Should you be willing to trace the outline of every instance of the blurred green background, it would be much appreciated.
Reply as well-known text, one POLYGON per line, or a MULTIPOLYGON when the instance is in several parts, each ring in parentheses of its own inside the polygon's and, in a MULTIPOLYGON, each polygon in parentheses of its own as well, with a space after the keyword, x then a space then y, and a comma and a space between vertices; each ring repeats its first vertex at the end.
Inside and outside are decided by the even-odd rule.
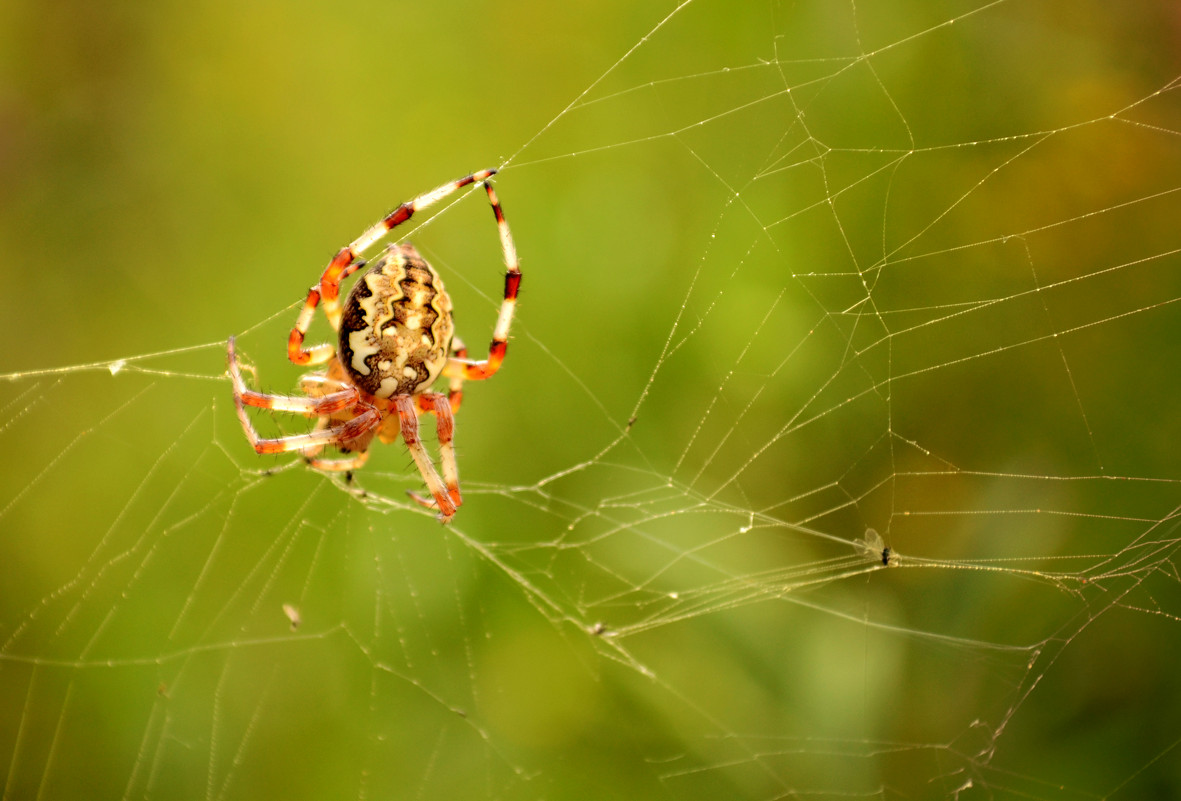
MULTIPOLYGON (((630 3, 40 4, 0 3, 0 270, 7 288, 0 398, 0 782, 5 798, 771 798, 794 797, 1169 798, 1181 796, 1178 571, 1181 291, 1181 17, 1172 3, 630 3), (267 391, 292 392, 301 372, 286 361, 285 339, 307 290, 332 254, 400 201, 490 165, 523 261, 524 285, 506 366, 492 381, 468 386, 456 436, 466 504, 447 530, 405 499, 421 482, 401 445, 378 449, 353 484, 250 451, 239 429, 224 372, 224 340, 233 333, 267 391), (872 527, 883 534, 901 569, 889 570, 853 546, 872 527)), ((478 352, 495 322, 503 269, 491 215, 476 192, 405 231, 447 280, 462 337, 478 352)), ((261 414, 260 429, 294 434, 305 420, 261 414)))

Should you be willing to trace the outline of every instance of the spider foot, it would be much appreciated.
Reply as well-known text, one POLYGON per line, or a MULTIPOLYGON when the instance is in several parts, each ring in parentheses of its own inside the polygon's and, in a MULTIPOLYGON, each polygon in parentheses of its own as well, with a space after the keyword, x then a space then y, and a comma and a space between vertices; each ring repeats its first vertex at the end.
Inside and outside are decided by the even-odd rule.
POLYGON ((259 382, 257 368, 252 364, 242 362, 238 357, 236 351, 235 336, 229 336, 227 343, 227 359, 229 366, 227 372, 232 380, 238 383, 245 383, 239 381, 235 373, 247 372, 251 374, 255 386, 259 382))
POLYGON ((437 518, 440 522, 445 524, 451 521, 455 513, 455 508, 449 504, 450 511, 441 510, 437 501, 433 499, 427 499, 412 491, 407 490, 407 495, 417 503, 425 508, 439 510, 437 518))

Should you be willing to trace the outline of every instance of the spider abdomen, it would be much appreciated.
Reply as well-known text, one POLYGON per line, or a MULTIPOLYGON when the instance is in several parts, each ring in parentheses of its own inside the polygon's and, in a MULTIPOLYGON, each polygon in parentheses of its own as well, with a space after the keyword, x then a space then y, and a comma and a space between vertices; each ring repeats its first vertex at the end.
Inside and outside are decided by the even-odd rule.
POLYGON ((454 331, 451 301, 438 274, 409 243, 390 246, 357 282, 343 305, 338 353, 341 364, 357 387, 376 397, 383 398, 426 391, 440 375, 448 359, 454 331))

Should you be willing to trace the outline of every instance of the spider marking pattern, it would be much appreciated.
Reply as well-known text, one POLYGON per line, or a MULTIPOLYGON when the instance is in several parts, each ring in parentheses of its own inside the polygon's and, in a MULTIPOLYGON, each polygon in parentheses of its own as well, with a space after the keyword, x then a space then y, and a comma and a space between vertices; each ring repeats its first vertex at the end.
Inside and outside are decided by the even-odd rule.
POLYGON ((408 493, 418 504, 437 510, 440 521, 448 522, 462 503, 454 445, 454 415, 461 404, 464 380, 484 380, 495 374, 503 362, 522 274, 512 236, 490 178, 497 171, 490 168, 443 185, 398 206, 334 256, 310 291, 288 339, 288 358, 297 365, 324 365, 323 369, 303 376, 298 384, 302 395, 268 394, 246 387, 232 335, 227 342, 227 359, 238 418, 252 447, 258 454, 298 453, 319 470, 350 471, 365 464, 373 437, 389 445, 401 436, 432 497, 408 493), (451 301, 436 270, 408 243, 390 244, 359 279, 342 304, 340 293, 341 282, 366 265, 361 255, 391 230, 434 203, 473 183, 482 183, 495 216, 506 269, 504 294, 486 360, 470 360, 463 342, 455 336, 451 301), (247 414, 246 406, 317 417, 314 428, 306 433, 267 439, 259 436, 247 414), (304 339, 318 307, 338 334, 338 342, 305 346, 304 339), (420 440, 418 417, 427 413, 435 416, 441 477, 420 440), (430 391, 441 376, 449 380, 448 394, 430 391), (324 458, 319 454, 330 445, 345 455, 339 458, 324 458))

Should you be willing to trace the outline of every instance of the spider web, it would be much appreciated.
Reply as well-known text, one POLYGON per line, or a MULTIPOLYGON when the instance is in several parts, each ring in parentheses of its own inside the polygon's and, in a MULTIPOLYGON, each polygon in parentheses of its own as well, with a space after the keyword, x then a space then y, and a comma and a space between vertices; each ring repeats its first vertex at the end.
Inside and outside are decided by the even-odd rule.
MULTIPOLYGON (((5 798, 483 797, 498 798, 1171 797, 1181 792, 1178 550, 1181 295, 1180 20, 1168 4, 950 3, 685 3, 556 10, 513 5, 471 10, 463 31, 420 9, 305 10, 284 21, 227 9, 156 9, 141 19, 44 19, 16 8, 0 106, 13 144, 1 230, 11 296, 0 424, 8 465, 0 477, 0 750, 5 798), (422 483, 403 447, 380 448, 357 475, 320 475, 291 457, 256 457, 244 443, 224 373, 224 339, 232 332, 269 392, 297 385, 283 346, 305 288, 330 255, 388 207, 447 179, 490 164, 523 260, 524 290, 505 367, 492 381, 468 385, 456 435, 466 504, 446 529, 405 496, 422 483), (406 63, 436 64, 373 110, 374 76, 389 74, 388 49, 339 63, 339 43, 360 19, 402 40, 406 63), (39 37, 86 44, 53 71, 31 48, 39 37), (494 72, 486 50, 437 57, 493 31, 501 38, 494 72), (362 123, 323 129, 342 107, 371 109, 362 123)), ((490 333, 499 300, 496 234, 480 197, 462 196, 407 233, 449 282, 461 335, 474 347, 490 333)), ((305 431, 301 417, 259 414, 266 434, 305 431)))

